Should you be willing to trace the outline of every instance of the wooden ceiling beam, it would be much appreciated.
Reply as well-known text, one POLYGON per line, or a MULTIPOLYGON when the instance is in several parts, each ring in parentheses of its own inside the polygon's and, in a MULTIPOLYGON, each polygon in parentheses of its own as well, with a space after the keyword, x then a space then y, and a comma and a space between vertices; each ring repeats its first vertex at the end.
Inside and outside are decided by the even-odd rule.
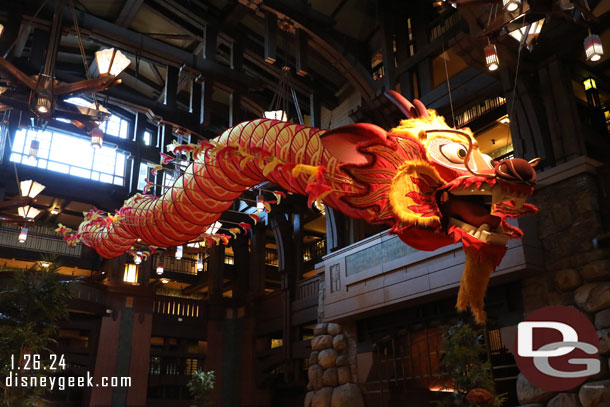
POLYGON ((127 27, 131 24, 141 7, 145 0, 126 0, 115 22, 118 25, 122 27, 127 27))

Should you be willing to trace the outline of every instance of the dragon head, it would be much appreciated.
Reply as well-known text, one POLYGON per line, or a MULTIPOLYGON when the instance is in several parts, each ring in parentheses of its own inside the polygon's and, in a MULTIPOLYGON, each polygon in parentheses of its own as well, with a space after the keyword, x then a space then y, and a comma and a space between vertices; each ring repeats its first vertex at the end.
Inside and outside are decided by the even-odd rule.
POLYGON ((536 178, 534 167, 537 162, 515 158, 496 161, 480 151, 476 140, 469 129, 455 129, 448 126, 443 118, 417 100, 413 104, 394 91, 385 94, 408 117, 388 133, 376 126, 357 124, 329 131, 322 136, 323 145, 340 161, 339 168, 348 174, 356 186, 356 192, 343 194, 338 205, 341 211, 374 223, 390 224, 394 233, 410 246, 422 250, 434 250, 453 243, 462 242, 466 253, 466 263, 458 298, 458 309, 464 309, 470 306, 479 322, 484 321, 483 300, 490 274, 503 259, 509 239, 523 236, 520 229, 509 224, 506 220, 538 211, 533 205, 525 203, 526 197, 532 194, 536 178))

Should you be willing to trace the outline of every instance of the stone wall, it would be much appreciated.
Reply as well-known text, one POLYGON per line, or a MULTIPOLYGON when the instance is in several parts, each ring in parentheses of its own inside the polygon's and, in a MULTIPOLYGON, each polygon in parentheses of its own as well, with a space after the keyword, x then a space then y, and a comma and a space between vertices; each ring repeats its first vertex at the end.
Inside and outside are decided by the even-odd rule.
POLYGON ((312 350, 309 360, 307 393, 305 399, 304 407, 364 407, 364 401, 361 390, 355 382, 355 342, 353 337, 338 324, 334 323, 318 323, 314 331, 314 337, 311 341, 312 350))
POLYGON ((520 404, 535 407, 610 407, 610 377, 609 373, 610 339, 610 252, 606 249, 596 249, 592 240, 604 233, 600 213, 598 183, 595 175, 584 173, 537 190, 532 201, 539 209, 538 220, 538 233, 544 252, 545 273, 523 280, 522 288, 525 314, 547 305, 562 305, 573 306, 588 316, 596 328, 600 341, 601 372, 577 388, 564 392, 549 392, 536 388, 520 374, 517 381, 517 393, 520 404))

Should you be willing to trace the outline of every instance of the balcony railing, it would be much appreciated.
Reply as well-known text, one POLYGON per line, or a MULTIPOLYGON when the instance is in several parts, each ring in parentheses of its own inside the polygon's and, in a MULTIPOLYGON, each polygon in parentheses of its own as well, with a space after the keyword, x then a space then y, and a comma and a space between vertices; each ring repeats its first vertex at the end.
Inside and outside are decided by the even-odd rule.
POLYGON ((156 314, 190 318, 199 318, 201 311, 201 302, 197 300, 188 299, 176 297, 157 296, 154 301, 153 306, 153 312, 156 314))
POLYGON ((19 226, 8 224, 0 224, 0 246, 8 247, 46 253, 56 254, 74 257, 80 257, 82 250, 82 244, 77 244, 73 247, 69 247, 53 229, 48 227, 32 225, 28 227, 29 231, 27 239, 24 243, 19 243, 18 238, 20 231, 19 226))
POLYGON ((319 280, 317 276, 312 278, 306 279, 298 282, 297 285, 296 296, 296 300, 300 300, 308 298, 313 297, 317 298, 319 289, 319 280))

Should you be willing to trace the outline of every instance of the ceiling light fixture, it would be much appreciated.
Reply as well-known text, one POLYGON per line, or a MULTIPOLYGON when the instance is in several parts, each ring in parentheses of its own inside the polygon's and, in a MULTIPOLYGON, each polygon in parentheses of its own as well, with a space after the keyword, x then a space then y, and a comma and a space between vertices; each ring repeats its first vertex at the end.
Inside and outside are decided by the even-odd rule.
POLYGON ((99 149, 102 147, 103 143, 103 132, 98 128, 100 127, 96 127, 91 130, 90 135, 91 133, 91 139, 90 143, 93 148, 95 149, 99 149))
POLYGON ((18 237, 18 242, 20 243, 24 243, 27 241, 28 233, 28 228, 24 227, 22 227, 18 237))
POLYGON ((503 0, 503 7, 506 11, 511 12, 513 12, 517 10, 522 5, 522 1, 520 0, 503 0))
POLYGON ((488 44, 485 48, 486 65, 489 71, 496 71, 499 67, 499 60, 497 50, 495 45, 490 43, 488 38, 488 44))
POLYGON ((131 61, 120 51, 113 48, 100 50, 95 53, 95 60, 99 76, 117 76, 130 65, 131 61))
POLYGON ((20 188, 22 196, 27 196, 31 198, 35 198, 40 192, 45 189, 45 186, 35 181, 31 180, 20 181, 20 188))
POLYGON ((23 206, 25 207, 20 207, 18 208, 18 212, 19 216, 20 216, 27 219, 34 219, 41 211, 33 207, 29 206, 23 206))

